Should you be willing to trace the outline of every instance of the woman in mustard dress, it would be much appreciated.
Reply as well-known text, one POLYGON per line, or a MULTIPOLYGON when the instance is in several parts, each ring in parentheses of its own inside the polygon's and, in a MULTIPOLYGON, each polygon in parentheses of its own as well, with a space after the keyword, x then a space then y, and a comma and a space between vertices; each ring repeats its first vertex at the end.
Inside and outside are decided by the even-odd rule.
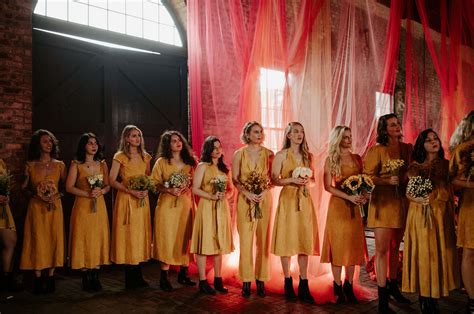
POLYGON ((193 286, 197 284, 188 277, 188 266, 190 259, 190 245, 193 223, 193 204, 190 186, 193 170, 196 165, 196 160, 188 143, 182 134, 177 131, 167 131, 162 134, 157 154, 158 158, 152 170, 152 176, 160 193, 154 215, 153 258, 159 260, 161 269, 160 280, 160 288, 166 291, 172 291, 172 286, 168 279, 169 265, 180 265, 180 270, 178 276, 178 282, 184 285, 193 286), (189 178, 188 184, 184 186, 176 186, 170 185, 170 178, 175 174, 183 174, 189 178))
POLYGON ((331 195, 329 203, 321 257, 321 263, 330 263, 334 280, 333 285, 333 290, 336 297, 336 303, 341 304, 347 301, 351 303, 358 303, 353 291, 353 278, 355 265, 361 265, 364 261, 365 241, 364 228, 361 215, 357 206, 366 203, 366 198, 362 195, 350 195, 341 190, 341 185, 349 176, 362 174, 362 160, 360 156, 351 152, 352 146, 352 140, 351 129, 345 126, 337 126, 330 132, 329 151, 324 167, 324 187, 331 195), (345 269, 345 279, 342 287, 341 274, 343 265, 345 269))
POLYGON ((463 254, 461 268, 462 279, 468 295, 467 313, 474 313, 474 215, 474 109, 462 120, 454 132, 450 142, 450 147, 452 151, 450 163, 450 174, 453 179, 453 185, 460 193, 458 222, 457 233, 457 246, 463 248, 463 254))
MULTIPOLYGON (((2 248, 1 251, 1 260, 3 267, 3 273, 0 279, 0 289, 3 287, 10 291, 16 290, 15 282, 12 269, 13 265, 12 263, 14 251, 17 240, 17 236, 15 224, 9 204, 9 195, 0 195, 0 244, 2 248)), ((8 170, 4 161, 0 158, 0 176, 8 176, 9 174, 8 170)))
POLYGON ((20 265, 20 269, 27 270, 35 270, 34 293, 51 293, 55 291, 54 271, 56 267, 62 267, 64 262, 64 230, 62 204, 58 190, 59 182, 66 180, 66 171, 64 163, 56 159, 59 152, 58 141, 52 133, 43 129, 39 129, 32 136, 29 148, 25 174, 26 178, 22 188, 29 190, 34 195, 30 198, 24 227, 24 235, 20 265), (42 278, 42 270, 46 270, 46 278, 42 278))
POLYGON ((132 177, 150 175, 150 163, 151 157, 145 150, 144 140, 141 130, 133 125, 128 125, 123 128, 118 151, 114 156, 109 178, 110 185, 117 191, 113 213, 111 251, 111 261, 117 264, 125 264, 125 288, 130 289, 149 286, 142 276, 140 263, 147 261, 151 258, 151 242, 152 238, 150 209, 148 197, 148 191, 141 191, 130 189, 127 184, 132 177))
POLYGON ((109 240, 110 236, 108 215, 103 195, 109 192, 108 168, 102 154, 102 146, 94 133, 85 133, 81 137, 77 146, 76 159, 72 161, 66 183, 66 190, 76 196, 70 219, 69 256, 70 265, 72 269, 82 269, 82 288, 86 291, 100 291, 102 287, 99 279, 99 272, 100 266, 110 264, 109 253, 110 249, 109 240), (92 188, 90 182, 95 177, 102 181, 92 188))
POLYGON ((243 283, 242 296, 249 297, 251 281, 256 280, 257 294, 262 297, 266 296, 264 282, 270 279, 270 268, 269 264, 270 250, 270 221, 272 204, 270 191, 267 189, 257 194, 253 193, 245 189, 242 185, 252 173, 256 173, 263 179, 268 181, 271 177, 271 162, 273 158, 273 152, 261 145, 264 139, 263 128, 257 121, 251 121, 246 123, 242 131, 241 139, 245 146, 237 150, 234 154, 232 165, 233 182, 239 192, 237 200, 237 228, 239 233, 240 245, 239 275, 243 283), (255 269, 254 271, 253 244, 256 235, 256 250, 255 269), (255 204, 259 206, 258 213, 255 204))
POLYGON ((364 161, 364 173, 371 177, 375 185, 371 198, 368 215, 368 228, 374 228, 375 240, 375 267, 377 275, 378 295, 378 308, 379 312, 391 313, 388 302, 390 294, 400 303, 411 303, 400 292, 397 279, 399 246, 404 234, 407 206, 407 202, 405 197, 406 171, 411 159, 412 145, 401 142, 402 134, 401 125, 396 115, 392 113, 380 117, 377 126, 377 144, 369 149, 364 161), (404 164, 397 173, 389 171, 387 167, 387 162, 392 162, 402 160, 404 164))
POLYGON ((208 136, 203 144, 202 156, 194 174, 193 183, 193 194, 200 197, 193 227, 191 247, 191 253, 197 254, 197 263, 199 275, 199 287, 200 291, 206 294, 215 294, 216 290, 222 293, 226 293, 229 291, 223 285, 221 274, 222 262, 222 255, 231 253, 234 249, 232 237, 230 209, 227 199, 232 197, 232 193, 233 189, 230 172, 223 159, 221 140, 213 136, 208 136), (208 283, 206 277, 206 264, 207 256, 213 256, 214 262, 214 290, 208 283), (219 189, 216 188, 218 182, 222 182, 219 189))
POLYGON ((408 168, 408 178, 420 176, 424 179, 430 179, 433 189, 429 196, 415 198, 406 193, 410 202, 404 238, 403 271, 402 291, 412 293, 418 292, 420 296, 420 307, 422 313, 439 313, 438 299, 443 296, 449 296, 449 292, 459 287, 459 274, 454 225, 453 197, 448 170, 449 170, 448 161, 444 159, 444 152, 437 134, 429 128, 420 133, 416 141, 413 154, 413 162, 408 168))
POLYGON ((300 275, 298 290, 298 298, 305 302, 314 303, 314 299, 309 290, 307 275, 309 256, 314 255, 319 255, 319 245, 318 226, 316 212, 307 186, 310 182, 314 182, 314 176, 293 178, 293 171, 298 167, 310 168, 314 174, 311 154, 307 144, 303 127, 299 122, 290 122, 285 130, 283 149, 276 154, 272 166, 272 181, 275 186, 283 186, 280 195, 274 225, 271 248, 271 253, 280 257, 285 278, 285 296, 292 301, 296 299, 290 272, 291 256, 298 255, 298 260, 300 275))

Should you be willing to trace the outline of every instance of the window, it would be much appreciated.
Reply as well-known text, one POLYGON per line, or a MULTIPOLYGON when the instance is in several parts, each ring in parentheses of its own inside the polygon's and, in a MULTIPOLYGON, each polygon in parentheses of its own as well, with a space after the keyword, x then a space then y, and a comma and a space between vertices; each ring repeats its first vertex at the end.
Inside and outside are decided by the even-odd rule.
POLYGON ((283 107, 283 99, 285 83, 285 74, 281 71, 261 68, 260 73, 260 84, 261 106, 261 120, 265 135, 265 146, 275 152, 281 149, 282 138, 284 134, 283 107))
POLYGON ((150 40, 157 41, 181 47, 182 43, 178 31, 174 22, 165 6, 158 0, 38 0, 34 13, 67 21, 133 36, 150 40))
POLYGON ((383 115, 387 114, 391 112, 391 101, 392 97, 389 93, 384 93, 376 92, 376 106, 375 117, 377 118, 383 115))

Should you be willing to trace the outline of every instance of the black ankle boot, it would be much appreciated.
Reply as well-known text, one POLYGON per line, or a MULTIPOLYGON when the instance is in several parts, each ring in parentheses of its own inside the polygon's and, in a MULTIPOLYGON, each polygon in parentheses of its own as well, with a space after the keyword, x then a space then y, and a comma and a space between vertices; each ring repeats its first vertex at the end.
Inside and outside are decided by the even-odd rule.
POLYGON ((82 271, 82 290, 86 291, 90 291, 92 290, 91 275, 90 270, 85 270, 87 271, 82 271))
POLYGON ((334 294, 336 297, 336 303, 339 304, 344 304, 345 302, 345 297, 343 292, 342 283, 341 285, 337 285, 337 284, 334 280, 333 283, 333 290, 334 294))
POLYGON ((207 281, 208 280, 200 280, 199 283, 199 290, 203 293, 211 295, 215 295, 216 294, 216 290, 215 290, 211 287, 207 281))
POLYGON ((181 266, 178 274, 178 278, 177 280, 179 284, 190 286, 194 286, 197 284, 189 278, 188 273, 188 267, 186 266, 181 266))
POLYGON ((388 314, 397 313, 389 307, 389 295, 386 287, 382 287, 378 286, 378 313, 384 314, 388 314))
POLYGON ((54 275, 50 276, 47 276, 46 279, 46 283, 45 292, 48 293, 54 293, 55 291, 55 279, 54 275))
POLYGON ((43 277, 36 277, 35 275, 34 282, 34 288, 33 293, 38 295, 44 293, 44 282, 43 277))
POLYGON ((215 277, 214 280, 214 289, 219 292, 224 293, 228 293, 228 289, 223 286, 223 284, 222 277, 215 277))
POLYGON ((241 295, 246 298, 250 297, 251 291, 251 282, 243 282, 242 288, 241 295))
POLYGON ((468 296, 468 301, 466 309, 466 313, 469 314, 474 314, 474 299, 470 299, 468 296))
POLYGON ((294 289, 293 284, 292 277, 288 277, 290 278, 285 278, 284 285, 284 289, 286 298, 291 301, 296 301, 297 299, 294 289))
POLYGON ((387 287, 389 295, 391 295, 397 302, 405 304, 409 304, 411 303, 410 300, 403 296, 400 291, 398 286, 398 282, 397 279, 388 279, 387 277, 387 287))
POLYGON ((10 292, 16 292, 20 291, 22 287, 21 286, 15 279, 15 274, 12 272, 7 272, 4 277, 6 282, 6 290, 10 292))
POLYGON ((422 314, 428 314, 432 313, 431 305, 430 302, 430 298, 426 297, 424 297, 420 295, 419 298, 419 302, 420 310, 422 314))
POLYGON ((434 298, 430 298, 429 300, 430 306, 432 313, 437 314, 441 313, 440 312, 438 301, 438 299, 434 298))
POLYGON ((131 265, 125 265, 124 272, 125 270, 125 288, 128 289, 134 289, 138 287, 137 282, 137 277, 135 268, 131 265))
POLYGON ((256 280, 257 294, 257 295, 261 297, 265 297, 266 295, 265 285, 264 281, 256 280))
POLYGON ((141 288, 148 287, 150 287, 149 286, 148 282, 144 280, 142 273, 141 265, 138 265, 134 266, 135 270, 135 274, 136 278, 137 286, 141 288))
POLYGON ((343 286, 343 290, 348 302, 352 303, 353 304, 358 304, 358 301, 354 294, 353 289, 353 285, 347 280, 346 279, 343 286))
POLYGON ((92 290, 96 291, 100 291, 102 290, 102 286, 99 279, 99 269, 92 269, 90 275, 91 282, 91 286, 92 290))
POLYGON ((308 283, 308 279, 301 279, 301 276, 300 279, 298 289, 298 297, 301 301, 313 304, 315 303, 314 299, 310 292, 308 283))
POLYGON ((159 285, 162 290, 166 292, 170 292, 174 289, 173 288, 169 280, 168 279, 168 270, 161 270, 160 275, 160 280, 159 285))

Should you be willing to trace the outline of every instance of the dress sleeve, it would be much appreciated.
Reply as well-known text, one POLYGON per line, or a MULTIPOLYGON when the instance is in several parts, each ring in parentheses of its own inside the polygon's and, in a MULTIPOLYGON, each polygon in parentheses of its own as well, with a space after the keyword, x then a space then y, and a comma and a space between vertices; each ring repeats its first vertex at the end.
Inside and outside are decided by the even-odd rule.
POLYGON ((128 158, 123 152, 118 152, 114 155, 113 160, 119 161, 118 162, 122 165, 123 165, 127 162, 128 158))
POLYGON ((155 162, 155 164, 153 167, 151 176, 154 181, 158 184, 162 185, 164 183, 163 172, 163 160, 164 159, 160 158, 155 162))
POLYGON ((363 173, 368 175, 369 177, 373 178, 379 175, 380 171, 381 163, 380 157, 379 150, 375 145, 374 147, 370 148, 365 158, 363 168, 363 173))
POLYGON ((147 162, 149 162, 152 158, 153 157, 149 154, 145 152, 144 160, 147 162))

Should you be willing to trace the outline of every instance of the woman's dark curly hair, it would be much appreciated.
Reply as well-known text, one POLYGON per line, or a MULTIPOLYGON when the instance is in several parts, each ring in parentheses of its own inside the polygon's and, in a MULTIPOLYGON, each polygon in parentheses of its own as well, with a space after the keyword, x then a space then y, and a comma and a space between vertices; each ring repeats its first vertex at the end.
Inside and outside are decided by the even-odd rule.
POLYGON ((59 146, 58 141, 54 135, 50 131, 43 129, 39 129, 35 131, 31 138, 28 150, 28 160, 31 161, 35 160, 39 160, 41 155, 41 147, 40 140, 41 142, 41 137, 45 135, 50 137, 53 143, 52 150, 50 156, 55 159, 59 158, 59 146))
POLYGON ((78 162, 84 163, 86 159, 86 146, 88 142, 91 138, 95 139, 98 146, 98 149, 96 153, 93 158, 96 161, 102 161, 103 159, 103 147, 98 138, 94 133, 85 133, 83 134, 82 134, 78 142, 75 158, 78 162))
POLYGON ((387 128, 388 124, 387 121, 392 118, 397 118, 398 121, 398 119, 397 115, 393 113, 392 113, 381 116, 380 119, 379 117, 377 128, 377 133, 376 142, 382 145, 387 146, 389 141, 389 137, 388 135, 387 128))
POLYGON ((443 149, 441 141, 440 141, 437 133, 431 129, 427 129, 423 131, 418 135, 418 136, 415 143, 412 155, 412 159, 417 162, 419 163, 423 163, 427 157, 427 153, 424 147, 424 145, 425 141, 429 134, 430 133, 434 133, 438 139, 440 146, 439 153, 438 151, 438 156, 440 159, 444 159, 444 149, 443 149))
POLYGON ((161 136, 157 154, 158 157, 162 157, 168 160, 170 163, 172 158, 171 145, 171 139, 173 135, 178 136, 183 145, 183 149, 181 150, 180 155, 184 163, 193 167, 196 166, 196 158, 188 142, 180 132, 176 131, 165 131, 161 136))
MULTIPOLYGON (((212 163, 212 159, 211 154, 214 149, 214 143, 217 142, 221 143, 219 139, 217 137, 213 136, 208 136, 205 140, 203 144, 201 157, 200 160, 202 162, 212 163)), ((218 163, 217 165, 219 170, 227 174, 229 173, 229 169, 227 165, 225 164, 223 160, 224 156, 223 153, 219 159, 218 158, 218 163)))

